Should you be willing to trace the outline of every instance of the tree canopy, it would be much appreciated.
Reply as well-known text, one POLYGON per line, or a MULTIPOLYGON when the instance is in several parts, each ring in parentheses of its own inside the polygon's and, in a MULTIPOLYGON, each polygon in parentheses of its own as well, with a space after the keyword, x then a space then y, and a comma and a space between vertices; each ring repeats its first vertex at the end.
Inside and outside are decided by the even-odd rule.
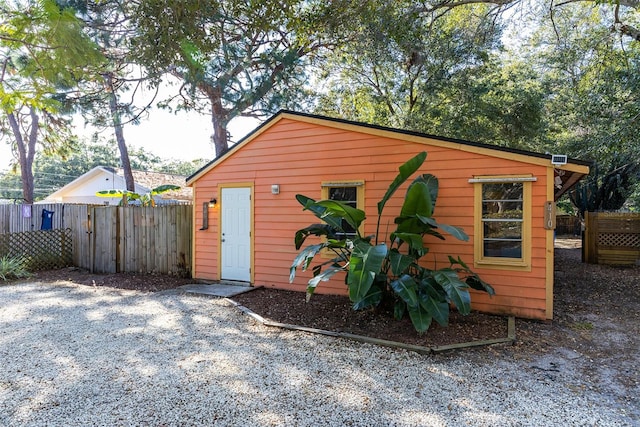
POLYGON ((218 156, 229 148, 228 123, 240 115, 262 118, 284 107, 445 136, 543 152, 560 153, 597 162, 599 177, 593 177, 590 185, 603 185, 603 177, 624 175, 625 191, 607 198, 638 200, 640 137, 636 130, 640 111, 640 41, 638 1, 598 2, 589 0, 551 3, 514 0, 429 1, 337 0, 332 2, 292 0, 249 2, 239 0, 41 1, 17 1, 0 1, 0 46, 3 64, 0 86, 2 136, 14 147, 24 182, 28 182, 37 142, 44 155, 78 149, 64 113, 70 100, 81 102, 84 111, 93 111, 96 122, 113 125, 123 161, 124 135, 116 130, 147 107, 134 88, 142 81, 154 88, 170 75, 177 83, 157 106, 205 114, 212 119, 212 139, 218 156))
POLYGON ((178 107, 208 112, 212 119, 214 145, 218 156, 229 148, 227 125, 234 118, 242 115, 261 116, 284 106, 296 105, 308 77, 307 68, 314 57, 334 42, 324 37, 323 27, 325 14, 333 5, 320 1, 301 1, 297 0, 254 2, 241 0, 209 1, 194 0, 184 1, 162 0, 141 2, 135 18, 139 34, 135 44, 142 63, 158 72, 168 73, 180 79, 182 85, 176 97, 178 107))
POLYGON ((82 26, 73 11, 51 0, 35 1, 1 2, 0 51, 0 111, 0 137, 10 144, 20 168, 24 202, 31 203, 34 198, 34 186, 32 166, 38 144, 46 154, 66 149, 72 137, 69 122, 60 115, 65 106, 64 100, 67 92, 72 91, 93 65, 101 61, 102 57, 82 31, 82 26))

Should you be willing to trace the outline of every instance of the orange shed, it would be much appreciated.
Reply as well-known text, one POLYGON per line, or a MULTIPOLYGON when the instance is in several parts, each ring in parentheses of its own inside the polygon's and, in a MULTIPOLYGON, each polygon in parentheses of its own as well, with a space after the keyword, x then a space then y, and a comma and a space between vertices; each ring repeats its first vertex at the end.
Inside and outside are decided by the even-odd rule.
MULTIPOLYGON (((588 163, 566 158, 435 136, 283 110, 265 122, 242 140, 187 179, 187 184, 194 188, 193 277, 198 279, 238 281, 273 288, 305 291, 309 274, 300 272, 293 283, 289 284, 289 268, 298 252, 294 245, 294 232, 318 220, 303 209, 294 196, 302 194, 315 199, 325 199, 336 195, 364 210, 370 220, 365 220, 364 235, 375 234, 377 204, 396 175, 400 165, 420 152, 427 151, 427 160, 417 173, 431 173, 439 179, 440 188, 434 216, 441 222, 463 228, 470 238, 466 243, 452 238, 429 242, 430 251, 425 260, 435 267, 447 267, 447 254, 458 255, 496 289, 493 297, 475 291, 472 296, 472 307, 480 311, 549 320, 553 316, 554 202, 589 171, 588 163)), ((386 233, 402 205, 404 191, 402 187, 386 205, 380 233, 386 233)), ((316 293, 346 293, 343 276, 318 286, 316 293)))

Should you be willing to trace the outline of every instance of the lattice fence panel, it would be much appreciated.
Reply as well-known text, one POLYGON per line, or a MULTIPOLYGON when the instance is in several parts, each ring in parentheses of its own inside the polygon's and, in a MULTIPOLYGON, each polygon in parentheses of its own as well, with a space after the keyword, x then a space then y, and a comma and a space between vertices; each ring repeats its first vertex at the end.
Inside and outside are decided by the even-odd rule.
POLYGON ((598 233, 598 245, 601 246, 621 247, 636 248, 640 248, 640 234, 612 233, 598 233))
POLYGON ((6 234, 0 235, 0 256, 21 257, 26 261, 26 268, 30 271, 34 271, 60 268, 72 265, 72 255, 73 251, 72 238, 72 230, 66 229, 43 230, 6 234))

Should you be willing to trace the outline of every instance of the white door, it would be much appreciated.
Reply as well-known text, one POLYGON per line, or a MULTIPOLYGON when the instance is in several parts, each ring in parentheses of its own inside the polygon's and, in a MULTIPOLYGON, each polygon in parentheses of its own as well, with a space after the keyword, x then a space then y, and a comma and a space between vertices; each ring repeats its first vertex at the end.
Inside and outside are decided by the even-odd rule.
POLYGON ((221 264, 221 280, 228 280, 250 282, 251 246, 251 188, 222 188, 221 197, 221 264))

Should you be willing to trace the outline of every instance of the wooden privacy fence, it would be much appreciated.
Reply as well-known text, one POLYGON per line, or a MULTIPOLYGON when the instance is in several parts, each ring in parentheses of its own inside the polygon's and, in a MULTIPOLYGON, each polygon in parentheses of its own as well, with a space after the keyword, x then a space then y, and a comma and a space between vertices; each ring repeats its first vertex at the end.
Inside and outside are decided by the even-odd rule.
POLYGON ((584 260, 589 263, 626 265, 640 265, 640 213, 629 213, 585 212, 585 225, 584 260))
POLYGON ((56 229, 65 228, 64 222, 65 216, 65 209, 75 205, 53 204, 36 204, 32 205, 0 204, 0 234, 22 232, 40 230, 43 221, 42 214, 43 209, 54 212, 52 219, 52 229, 56 229))
POLYGON ((156 273, 190 276, 191 253, 192 205, 170 205, 155 207, 91 207, 90 212, 88 234, 88 267, 91 271, 108 273, 119 272, 156 273))
POLYGON ((557 235, 573 235, 577 236, 581 235, 581 225, 580 218, 574 215, 556 215, 556 226, 555 230, 557 235))
POLYGON ((72 256, 73 264, 97 273, 129 272, 167 274, 189 276, 191 263, 192 205, 170 205, 154 207, 130 206, 126 207, 58 204, 33 205, 30 212, 21 205, 0 205, 0 234, 14 233, 28 230, 39 229, 41 224, 41 209, 53 211, 53 229, 70 228, 73 251, 72 256))

